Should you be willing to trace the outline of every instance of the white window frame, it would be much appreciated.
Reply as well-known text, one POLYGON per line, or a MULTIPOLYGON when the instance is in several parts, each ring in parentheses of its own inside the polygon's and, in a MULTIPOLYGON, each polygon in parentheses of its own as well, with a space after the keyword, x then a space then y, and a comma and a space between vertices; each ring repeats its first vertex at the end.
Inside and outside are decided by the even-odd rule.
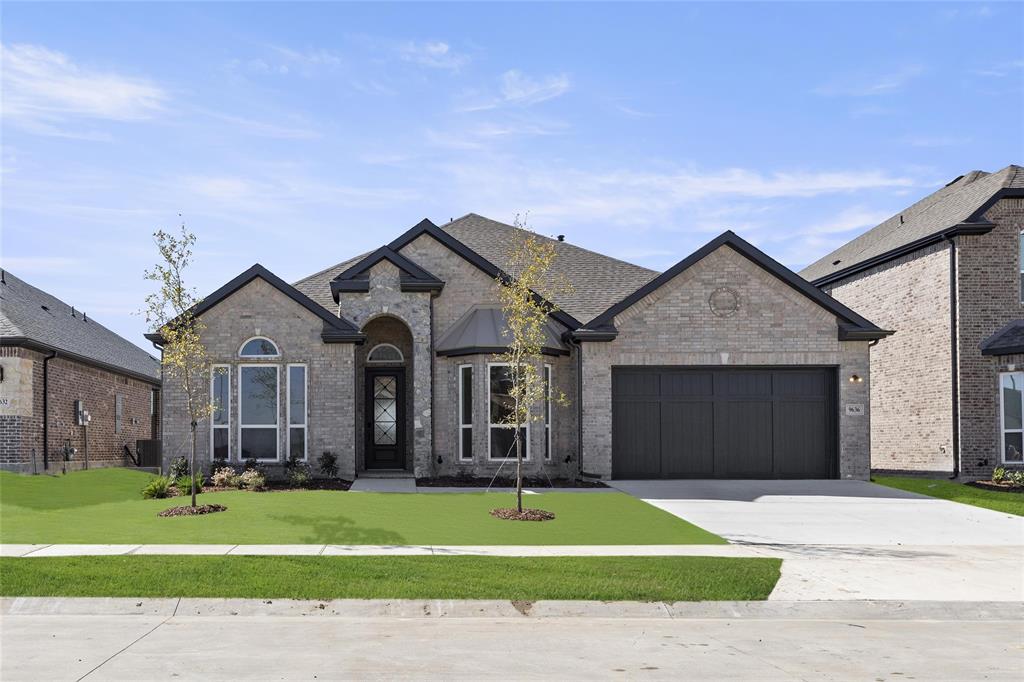
POLYGON ((463 431, 469 428, 472 440, 473 428, 472 420, 473 416, 472 404, 469 405, 470 409, 470 424, 463 423, 463 417, 465 410, 465 403, 463 375, 464 370, 469 369, 471 386, 474 379, 474 366, 471 364, 459 364, 457 377, 458 385, 458 408, 457 417, 458 427, 457 431, 458 451, 458 460, 461 462, 472 462, 474 457, 464 457, 463 446, 463 431))
POLYGON ((552 401, 553 369, 552 365, 545 363, 542 368, 546 374, 546 378, 547 389, 545 399, 545 420, 544 424, 545 428, 546 448, 544 459, 550 461, 553 455, 552 446, 553 420, 552 401))
POLYGON ((240 358, 249 359, 257 359, 280 358, 281 356, 279 345, 270 338, 263 335, 257 335, 248 338, 239 346, 238 355, 240 358), (242 351, 249 342, 259 339, 268 341, 274 346, 276 353, 268 355, 243 355, 242 351))
POLYGON ((286 367, 286 422, 287 426, 286 441, 286 454, 290 458, 291 445, 290 438, 291 430, 301 428, 304 432, 304 448, 302 461, 308 461, 308 447, 309 443, 308 416, 309 411, 308 398, 308 366, 304 363, 288 363, 286 367), (301 424, 292 424, 291 417, 291 392, 292 388, 291 377, 291 370, 294 366, 303 368, 303 404, 304 412, 301 424))
MULTIPOLYGON (((484 394, 484 398, 486 407, 488 428, 487 433, 487 441, 488 445, 487 452, 488 461, 493 462, 514 461, 516 457, 493 457, 492 448, 491 430, 495 428, 515 429, 515 425, 501 424, 495 424, 491 422, 490 396, 491 394, 491 367, 508 367, 512 364, 503 362, 487 363, 486 387, 487 389, 484 394)), ((531 425, 529 419, 523 426, 526 432, 525 437, 525 444, 526 446, 523 461, 530 461, 531 457, 531 425)))
POLYGON ((230 440, 231 418, 231 365, 227 364, 216 364, 211 365, 209 390, 212 404, 214 392, 214 377, 217 370, 222 368, 226 370, 225 374, 227 378, 228 385, 227 396, 227 405, 223 408, 227 417, 227 424, 223 425, 215 425, 212 413, 210 417, 209 452, 210 460, 213 461, 214 457, 214 429, 223 429, 227 431, 228 435, 228 456, 225 461, 231 461, 232 450, 230 440))
POLYGON ((239 395, 238 404, 238 457, 242 458, 242 430, 248 428, 274 428, 276 432, 275 441, 276 449, 274 458, 257 458, 257 461, 266 462, 281 462, 280 415, 280 365, 267 363, 244 363, 238 365, 238 391, 239 395), (273 368, 276 373, 275 408, 276 423, 263 425, 252 424, 244 425, 241 416, 243 403, 242 396, 242 369, 247 368, 269 368, 273 368))
MULTIPOLYGON (((1018 377, 1019 384, 1024 390, 1024 372, 1015 371, 1013 372, 1000 372, 998 377, 999 407, 1000 431, 1000 462, 1003 464, 1020 465, 1024 464, 1024 461, 1018 461, 1006 460, 1006 433, 1024 433, 1024 429, 1007 429, 1005 425, 1005 413, 1003 383, 1003 378, 1008 375, 1018 377)), ((1022 413, 1024 413, 1024 399, 1022 399, 1022 413)), ((1024 414, 1022 414, 1022 426, 1024 426, 1024 414)))
POLYGON ((367 357, 366 363, 372 365, 404 364, 404 355, 398 347, 389 343, 378 343, 371 348, 366 357, 367 357), (399 358, 398 360, 374 360, 370 358, 376 350, 383 347, 392 349, 398 354, 399 358))

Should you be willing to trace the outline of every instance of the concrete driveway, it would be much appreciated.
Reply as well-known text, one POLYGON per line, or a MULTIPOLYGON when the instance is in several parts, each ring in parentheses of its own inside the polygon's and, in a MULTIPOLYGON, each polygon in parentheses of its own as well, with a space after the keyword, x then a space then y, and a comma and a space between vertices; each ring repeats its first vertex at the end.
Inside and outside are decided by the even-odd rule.
POLYGON ((1024 518, 893 489, 861 481, 692 481, 615 481, 612 486, 736 543, 761 548, 765 554, 784 558, 782 578, 772 595, 772 599, 907 599, 930 600, 1024 600, 1024 518))

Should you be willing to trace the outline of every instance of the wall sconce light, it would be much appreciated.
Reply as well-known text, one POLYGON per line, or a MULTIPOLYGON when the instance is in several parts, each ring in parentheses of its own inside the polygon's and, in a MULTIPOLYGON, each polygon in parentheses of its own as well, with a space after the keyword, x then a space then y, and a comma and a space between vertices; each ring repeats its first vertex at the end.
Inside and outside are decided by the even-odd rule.
POLYGON ((849 377, 849 382, 854 383, 862 383, 864 378, 856 374, 854 374, 849 377))

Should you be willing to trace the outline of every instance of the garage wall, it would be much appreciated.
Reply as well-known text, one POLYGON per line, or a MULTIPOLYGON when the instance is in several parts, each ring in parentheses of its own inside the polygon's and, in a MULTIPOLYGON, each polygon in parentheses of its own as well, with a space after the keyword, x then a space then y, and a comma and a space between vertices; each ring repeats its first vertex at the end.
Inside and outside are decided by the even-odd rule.
POLYGON ((868 364, 868 342, 839 342, 835 316, 727 246, 723 246, 620 314, 614 321, 619 333, 615 341, 583 343, 583 471, 606 478, 612 473, 612 434, 611 367, 623 365, 689 365, 724 366, 810 365, 839 367, 840 407, 840 477, 868 479, 870 430, 868 364), (739 308, 728 316, 714 313, 709 302, 712 293, 726 289, 737 294, 739 308), (845 413, 847 404, 861 404, 864 413, 858 416, 845 413), (864 380, 854 384, 847 380, 854 373, 864 380))

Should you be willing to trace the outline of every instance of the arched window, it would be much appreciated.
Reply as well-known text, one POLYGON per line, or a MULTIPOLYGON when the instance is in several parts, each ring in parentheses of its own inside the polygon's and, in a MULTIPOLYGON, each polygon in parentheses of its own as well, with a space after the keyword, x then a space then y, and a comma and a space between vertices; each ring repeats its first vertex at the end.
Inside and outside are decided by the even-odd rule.
POLYGON ((386 343, 382 343, 373 347, 370 351, 367 357, 367 363, 403 363, 404 357, 400 350, 394 345, 386 343))
POLYGON ((279 357, 280 353, 278 347, 270 340, 264 337, 253 337, 242 344, 239 355, 244 358, 262 358, 279 357))

